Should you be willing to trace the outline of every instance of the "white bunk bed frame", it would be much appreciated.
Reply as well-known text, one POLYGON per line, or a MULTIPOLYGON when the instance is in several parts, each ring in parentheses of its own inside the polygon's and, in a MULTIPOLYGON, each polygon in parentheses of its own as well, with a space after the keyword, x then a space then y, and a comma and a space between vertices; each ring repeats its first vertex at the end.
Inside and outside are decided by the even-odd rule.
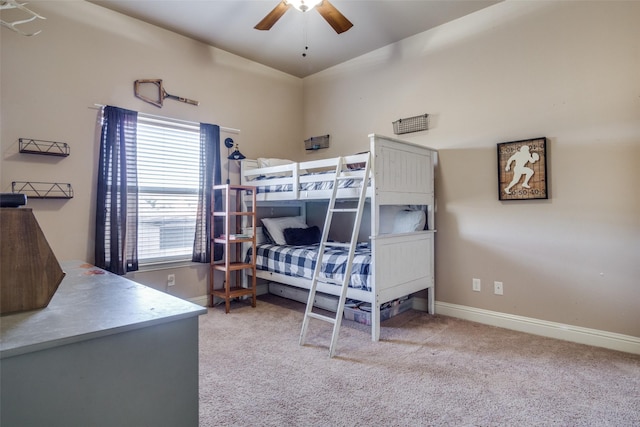
MULTIPOLYGON (((434 314, 434 246, 435 222, 434 167, 437 162, 437 151, 427 147, 375 134, 369 135, 371 160, 371 178, 367 196, 370 206, 371 228, 369 237, 372 251, 372 263, 371 292, 363 290, 349 288, 346 298, 371 303, 372 341, 380 339, 380 306, 386 302, 426 289, 428 293, 428 313, 434 314), (397 234, 390 233, 392 227, 388 224, 381 224, 380 208, 386 205, 426 205, 428 230, 397 234)), ((290 183, 292 188, 291 192, 258 193, 256 199, 257 206, 277 206, 329 199, 332 190, 299 191, 300 183, 319 179, 333 181, 333 174, 303 175, 305 170, 327 167, 336 167, 336 158, 263 168, 259 168, 256 160, 245 159, 241 163, 241 185, 259 185, 265 181, 255 181, 255 176, 286 172, 289 176, 267 180, 269 185, 290 183)), ((260 270, 256 272, 258 278, 306 289, 310 288, 311 280, 260 270)), ((357 198, 358 189, 338 189, 337 199, 344 200, 357 198)), ((317 291, 332 295, 339 295, 340 289, 334 285, 319 283, 317 291)), ((362 155, 345 156, 348 163, 361 161, 362 155)), ((260 232, 256 230, 257 241, 261 240, 260 232)))

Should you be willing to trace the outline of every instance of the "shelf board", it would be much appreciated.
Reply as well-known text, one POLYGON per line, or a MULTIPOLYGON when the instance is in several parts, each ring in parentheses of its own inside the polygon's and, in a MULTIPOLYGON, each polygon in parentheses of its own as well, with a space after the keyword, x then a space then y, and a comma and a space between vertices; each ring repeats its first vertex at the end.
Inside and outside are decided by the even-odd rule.
POLYGON ((70 152, 70 146, 66 143, 51 141, 47 141, 24 138, 19 138, 19 152, 24 153, 46 155, 65 157, 69 156, 70 152))
POLYGON ((22 182, 18 181, 14 181, 12 184, 12 193, 16 193, 25 194, 28 198, 41 199, 69 199, 73 198, 73 189, 70 183, 33 182, 33 181, 22 182))
MULTIPOLYGON (((253 269, 254 265, 250 263, 231 262, 233 263, 229 263, 229 266, 228 271, 236 271, 244 269, 253 269)), ((223 271, 227 271, 227 266, 223 263, 217 263, 212 265, 215 270, 223 271)))
MULTIPOLYGON (((229 239, 228 242, 231 243, 237 243, 252 242, 254 238, 251 237, 247 238, 235 238, 229 239)), ((215 238, 212 240, 216 243, 223 244, 227 244, 227 239, 215 238)))
POLYGON ((230 212, 218 211, 213 213, 213 216, 219 217, 234 216, 249 216, 253 215, 253 211, 232 211, 230 212))
MULTIPOLYGON (((229 297, 232 298, 248 295, 253 295, 253 288, 234 287, 229 288, 229 297)), ((211 291, 211 295, 217 296, 226 299, 227 295, 225 289, 215 289, 211 291)))

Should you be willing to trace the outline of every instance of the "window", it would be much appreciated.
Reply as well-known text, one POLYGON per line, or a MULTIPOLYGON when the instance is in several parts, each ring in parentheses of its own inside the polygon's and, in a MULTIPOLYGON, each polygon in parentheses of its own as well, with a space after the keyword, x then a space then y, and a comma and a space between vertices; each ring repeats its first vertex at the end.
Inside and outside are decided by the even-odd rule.
POLYGON ((138 211, 138 257, 140 265, 191 260, 194 241, 197 207, 198 203, 200 144, 199 125, 150 116, 139 113, 137 127, 138 211))

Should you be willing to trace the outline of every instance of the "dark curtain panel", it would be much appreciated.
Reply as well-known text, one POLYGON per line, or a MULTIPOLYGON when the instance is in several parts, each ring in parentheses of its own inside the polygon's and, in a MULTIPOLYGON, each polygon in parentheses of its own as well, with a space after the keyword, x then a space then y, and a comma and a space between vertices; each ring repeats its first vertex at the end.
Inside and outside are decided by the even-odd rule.
POLYGON ((137 128, 137 112, 110 106, 106 106, 103 111, 103 122, 101 136, 99 165, 97 181, 96 231, 95 266, 123 276, 126 272, 138 270, 137 234, 138 216, 138 195, 136 142, 137 128))
MULTIPOLYGON (((192 259, 195 262, 208 263, 211 259, 210 239, 211 233, 211 190, 213 185, 221 184, 220 139, 219 126, 210 124, 200 123, 200 183, 195 235, 192 259)), ((216 218, 213 225, 215 236, 221 235, 223 226, 222 218, 216 218)), ((222 259, 223 245, 216 244, 214 250, 214 260, 222 259)), ((221 198, 216 196, 216 210, 220 210, 222 206, 221 198)))

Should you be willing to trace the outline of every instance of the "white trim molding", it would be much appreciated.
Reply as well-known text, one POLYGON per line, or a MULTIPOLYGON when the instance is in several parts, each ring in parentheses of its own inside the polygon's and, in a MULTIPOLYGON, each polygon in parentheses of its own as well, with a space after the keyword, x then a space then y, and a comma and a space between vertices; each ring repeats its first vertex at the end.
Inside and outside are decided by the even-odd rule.
POLYGON ((640 338, 627 335, 547 321, 460 305, 435 301, 436 313, 441 315, 454 317, 475 322, 542 336, 605 348, 635 354, 640 354, 640 338))
MULTIPOLYGON (((557 339, 630 353, 635 354, 640 354, 640 338, 616 333, 553 322, 460 305, 443 302, 435 301, 435 309, 437 314, 522 332, 557 339)), ((428 303, 427 298, 413 297, 412 309, 428 312, 428 303)), ((206 295, 189 299, 189 301, 206 307, 209 299, 206 295)), ((261 288, 257 294, 269 293, 267 289, 261 288)))

